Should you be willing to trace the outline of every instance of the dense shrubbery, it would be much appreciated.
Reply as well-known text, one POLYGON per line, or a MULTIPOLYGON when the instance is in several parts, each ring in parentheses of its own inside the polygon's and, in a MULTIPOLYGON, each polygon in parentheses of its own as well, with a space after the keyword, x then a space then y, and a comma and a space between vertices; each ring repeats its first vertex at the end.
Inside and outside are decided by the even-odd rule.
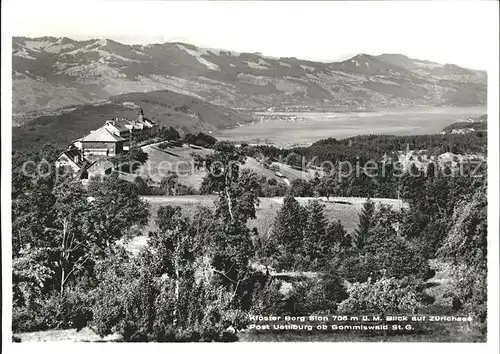
POLYGON ((398 280, 394 278, 384 277, 376 281, 369 280, 363 283, 354 283, 348 286, 347 291, 350 296, 339 304, 338 311, 344 314, 370 314, 379 315, 405 313, 406 314, 413 314, 421 305, 418 300, 417 292, 413 286, 404 280, 398 280))
POLYGON ((128 173, 132 173, 136 170, 148 160, 148 154, 136 145, 132 145, 130 149, 108 159, 114 164, 116 170, 128 173))
MULTIPOLYGON (((475 315, 478 321, 474 327, 483 336, 485 332, 486 308, 486 248, 486 191, 484 178, 460 177, 453 178, 433 176, 426 178, 403 179, 403 194, 410 206, 397 212, 384 205, 376 205, 368 199, 360 214, 359 226, 352 235, 347 235, 341 225, 326 225, 321 206, 317 201, 304 208, 291 196, 286 198, 275 220, 270 239, 261 241, 259 254, 263 263, 282 271, 299 270, 317 270, 321 275, 334 273, 349 282, 346 298, 338 305, 338 313, 413 313, 432 303, 434 299, 425 293, 425 281, 434 275, 428 260, 437 256, 454 261, 454 282, 456 290, 446 295, 453 297, 453 311, 466 311, 475 315), (326 230, 336 230, 332 238, 326 230)), ((287 309, 304 307, 312 310, 314 306, 308 307, 303 286, 309 287, 307 291, 314 291, 311 284, 297 282, 292 292, 300 295, 290 297, 287 309)), ((336 308, 333 304, 328 305, 318 300, 324 306, 336 308)))
POLYGON ((180 208, 168 206, 159 208, 157 224, 159 231, 150 233, 147 248, 135 259, 130 259, 124 254, 105 259, 97 265, 98 285, 92 324, 100 335, 118 332, 128 341, 227 341, 236 339, 235 332, 246 325, 246 311, 251 310, 254 302, 260 308, 274 306, 270 301, 278 297, 266 277, 250 268, 249 261, 253 254, 252 232, 246 227, 247 220, 255 217, 255 207, 258 202, 255 176, 239 169, 238 165, 245 160, 231 144, 220 144, 215 147, 214 156, 200 157, 198 163, 210 165, 212 161, 224 161, 223 165, 216 165, 221 175, 210 175, 204 184, 218 195, 215 211, 201 208, 192 219, 182 215, 180 208))
POLYGON ((28 302, 22 305, 16 304, 13 307, 13 316, 12 327, 15 332, 20 332, 58 328, 64 329, 69 328, 75 328, 80 329, 86 326, 88 322, 92 319, 92 310, 93 298, 88 292, 88 288, 80 286, 75 286, 67 289, 63 295, 57 292, 46 294, 37 295, 37 299, 32 299, 28 302))
POLYGON ((290 187, 290 195, 296 197, 312 197, 313 195, 313 185, 307 181, 306 181, 302 179, 295 179, 291 182, 290 187))
POLYGON ((261 192, 259 196, 264 197, 282 197, 288 194, 289 190, 288 186, 285 183, 279 182, 274 178, 266 178, 265 176, 261 176, 260 182, 261 186, 261 192))
MULTIPOLYGON (((27 178, 15 167, 13 173, 15 182, 13 188, 12 201, 13 277, 13 324, 16 331, 40 328, 59 328, 83 326, 90 317, 87 293, 91 290, 94 277, 94 265, 103 255, 107 248, 122 238, 133 225, 145 225, 149 216, 148 205, 140 199, 137 191, 132 184, 118 179, 115 174, 102 180, 91 180, 87 189, 83 188, 80 181, 64 174, 57 174, 54 164, 56 156, 49 147, 40 154, 29 154, 35 163, 39 157, 49 156, 46 174, 27 178)), ((13 160, 13 166, 20 166, 27 155, 16 155, 13 160)))
POLYGON ((209 135, 199 132, 200 133, 196 134, 189 133, 184 136, 183 141, 184 143, 191 144, 199 146, 206 148, 211 148, 217 143, 217 139, 209 135))
POLYGON ((302 282, 297 282, 289 297, 289 302, 291 301, 294 305, 291 315, 298 315, 307 316, 319 314, 337 314, 338 306, 342 301, 346 299, 348 295, 342 279, 335 274, 326 274, 316 279, 312 279, 302 282))
POLYGON ((368 161, 380 161, 385 154, 390 157, 394 157, 408 148, 412 150, 425 150, 428 155, 437 155, 447 152, 459 154, 486 152, 486 134, 449 134, 445 135, 434 134, 432 135, 398 136, 388 135, 371 135, 357 136, 339 140, 334 138, 322 139, 307 147, 300 147, 288 149, 283 149, 272 146, 263 145, 249 146, 247 150, 248 156, 257 156, 262 155, 274 161, 286 162, 288 156, 294 154, 291 163, 301 166, 298 159, 302 158, 306 161, 318 166, 324 161, 328 161, 334 164, 344 161, 359 162, 363 164, 368 161))
POLYGON ((486 332, 485 324, 487 313, 487 206, 487 193, 486 186, 482 186, 466 195, 456 204, 450 225, 451 226, 438 252, 445 259, 452 261, 454 270, 455 294, 459 302, 459 306, 476 316, 477 322, 474 326, 479 326, 482 333, 486 332))
POLYGON ((180 139, 180 135, 178 131, 175 128, 171 127, 161 127, 159 131, 158 136, 164 139, 171 141, 175 141, 180 139))
MULTIPOLYGON (((230 326, 241 328, 244 324, 244 317, 234 305, 234 297, 210 275, 214 271, 210 264, 200 263, 204 254, 210 246, 210 242, 201 238, 199 231, 204 229, 181 216, 179 208, 167 207, 160 209, 158 223, 161 232, 151 234, 148 243, 148 248, 141 253, 137 259, 129 259, 121 255, 117 258, 111 258, 98 265, 100 284, 97 291, 93 325, 101 335, 118 332, 128 341, 219 341, 234 340, 234 333, 225 330, 230 326)), ((213 222, 209 218, 204 224, 213 222)))
POLYGON ((339 222, 328 223, 324 215, 324 206, 315 200, 309 203, 307 207, 303 207, 293 197, 287 196, 284 201, 283 206, 278 213, 269 238, 261 241, 261 256, 265 262, 276 269, 289 270, 322 270, 335 269, 338 274, 350 281, 365 282, 368 278, 377 279, 385 275, 398 278, 411 277, 424 280, 431 275, 427 259, 419 254, 417 246, 397 233, 400 214, 382 205, 376 211, 374 204, 368 199, 360 215, 359 227, 352 236, 347 234, 339 222))

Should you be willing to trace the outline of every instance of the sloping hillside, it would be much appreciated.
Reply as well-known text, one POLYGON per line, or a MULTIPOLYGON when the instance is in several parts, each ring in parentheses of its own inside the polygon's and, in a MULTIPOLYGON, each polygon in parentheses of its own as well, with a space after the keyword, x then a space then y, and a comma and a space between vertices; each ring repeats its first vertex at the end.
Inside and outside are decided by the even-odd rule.
MULTIPOLYGON (((203 156, 213 153, 212 149, 190 146, 187 144, 160 149, 157 144, 152 144, 142 148, 148 155, 148 160, 135 173, 158 184, 168 171, 175 171, 179 176, 179 181, 181 184, 199 189, 202 181, 206 173, 195 168, 192 154, 203 156)), ((283 172, 281 178, 273 171, 264 167, 260 162, 248 156, 242 168, 254 171, 268 178, 274 178, 280 182, 286 183, 285 179, 289 181, 298 178, 305 177, 298 171, 294 170, 295 174, 291 172, 283 172)), ((280 164, 282 172, 284 169, 285 164, 280 164)), ((308 176, 314 174, 310 172, 303 174, 308 176)))
POLYGON ((37 115, 51 113, 63 107, 98 102, 123 93, 168 90, 208 101, 213 104, 240 109, 263 109, 268 108, 313 110, 343 107, 363 107, 368 108, 421 105, 444 105, 484 104, 486 100, 486 73, 428 61, 412 59, 398 54, 385 54, 378 57, 362 54, 340 63, 313 62, 294 58, 273 58, 257 53, 239 53, 215 49, 200 48, 184 43, 169 43, 145 45, 126 45, 107 39, 97 39, 85 41, 50 37, 35 38, 13 37, 13 112, 15 124, 20 124, 37 115))
POLYGON ((233 126, 242 123, 248 122, 252 119, 246 114, 227 108, 213 105, 199 99, 169 91, 157 91, 145 93, 133 93, 115 96, 104 102, 96 104, 89 104, 67 108, 62 114, 42 116, 29 121, 24 125, 13 128, 13 148, 15 149, 39 143, 51 142, 61 147, 65 147, 68 143, 87 134, 90 130, 98 128, 107 120, 119 117, 130 119, 136 119, 138 106, 142 107, 147 117, 165 126, 172 126, 182 131, 210 131, 220 128, 233 126))

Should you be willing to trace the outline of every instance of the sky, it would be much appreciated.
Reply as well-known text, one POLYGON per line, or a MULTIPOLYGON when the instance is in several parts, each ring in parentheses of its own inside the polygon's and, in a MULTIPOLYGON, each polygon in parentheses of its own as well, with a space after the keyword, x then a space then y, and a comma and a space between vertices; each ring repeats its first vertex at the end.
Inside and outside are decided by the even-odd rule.
POLYGON ((265 55, 279 57, 289 56, 316 61, 334 61, 343 60, 360 53, 376 55, 387 53, 399 53, 415 58, 455 64, 474 69, 487 69, 491 52, 491 41, 498 30, 498 5, 495 1, 381 2, 377 1, 363 2, 254 2, 250 1, 230 2, 212 1, 198 2, 150 1, 43 1, 33 2, 8 0, 2 3, 2 10, 8 10, 12 35, 32 37, 46 36, 69 37, 74 39, 107 38, 130 44, 143 44, 179 41, 209 48, 218 48, 243 52, 259 52, 265 55))

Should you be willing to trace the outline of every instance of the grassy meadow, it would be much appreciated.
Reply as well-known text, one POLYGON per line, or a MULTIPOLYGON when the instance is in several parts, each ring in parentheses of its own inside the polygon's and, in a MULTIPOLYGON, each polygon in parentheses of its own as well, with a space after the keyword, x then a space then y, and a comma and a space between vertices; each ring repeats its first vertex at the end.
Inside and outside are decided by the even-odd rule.
MULTIPOLYGON (((179 177, 179 183, 198 189, 200 188, 205 172, 194 167, 194 162, 191 154, 195 154, 205 156, 214 153, 212 149, 191 146, 187 144, 160 149, 156 143, 142 148, 148 155, 148 160, 135 171, 135 175, 150 179, 158 184, 168 171, 173 171, 178 173, 179 177)), ((314 171, 309 171, 303 172, 294 169, 282 163, 273 163, 279 166, 281 174, 290 181, 297 178, 302 178, 308 180, 314 178, 314 171)), ((264 167, 260 162, 253 158, 247 157, 246 161, 242 168, 254 171, 268 178, 275 178, 284 182, 280 177, 276 176, 273 171, 264 167)), ((133 174, 129 179, 136 178, 133 174)))
MULTIPOLYGON (((192 216, 196 211, 197 206, 201 205, 213 208, 216 195, 193 195, 191 196, 148 196, 142 197, 148 201, 151 207, 151 215, 148 226, 143 229, 140 235, 134 238, 127 244, 127 248, 133 252, 137 252, 146 242, 148 233, 157 229, 156 224, 158 209, 165 205, 180 206, 186 216, 192 216)), ((329 221, 339 220, 349 233, 353 232, 358 223, 358 215, 366 199, 362 198, 334 197, 328 201, 324 198, 318 198, 325 207, 325 215, 329 221)), ((274 219, 283 202, 283 197, 272 197, 270 198, 259 198, 260 203, 257 208, 256 219, 249 221, 248 226, 251 228, 257 228, 258 234, 262 237, 268 237, 274 219)), ((402 202, 395 199, 374 198, 373 201, 377 204, 387 204, 392 206, 396 210, 402 207, 402 202)), ((308 197, 298 197, 297 199, 304 207, 311 200, 316 198, 308 197)))

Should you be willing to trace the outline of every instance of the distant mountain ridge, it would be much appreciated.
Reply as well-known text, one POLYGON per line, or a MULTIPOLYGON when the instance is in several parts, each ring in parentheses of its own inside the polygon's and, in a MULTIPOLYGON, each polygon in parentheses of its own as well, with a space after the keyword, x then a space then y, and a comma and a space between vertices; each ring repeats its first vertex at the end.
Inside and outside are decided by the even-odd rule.
POLYGON ((217 105, 239 110, 261 110, 272 108, 279 110, 323 110, 339 108, 381 108, 409 106, 474 105, 486 104, 487 72, 467 69, 451 64, 443 64, 410 58, 400 54, 385 54, 377 56, 360 54, 341 62, 327 63, 302 60, 293 57, 274 58, 256 53, 241 53, 216 49, 206 49, 183 43, 170 43, 143 45, 127 45, 108 39, 97 39, 78 41, 67 38, 44 37, 36 38, 14 37, 12 42, 13 76, 13 119, 15 124, 23 123, 32 116, 53 113, 64 107, 100 102, 124 93, 169 90, 217 105))

